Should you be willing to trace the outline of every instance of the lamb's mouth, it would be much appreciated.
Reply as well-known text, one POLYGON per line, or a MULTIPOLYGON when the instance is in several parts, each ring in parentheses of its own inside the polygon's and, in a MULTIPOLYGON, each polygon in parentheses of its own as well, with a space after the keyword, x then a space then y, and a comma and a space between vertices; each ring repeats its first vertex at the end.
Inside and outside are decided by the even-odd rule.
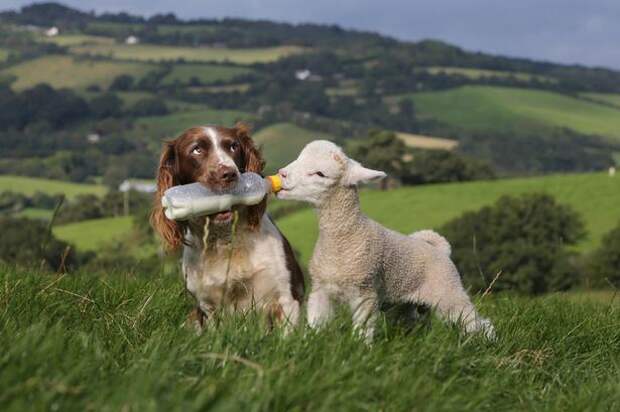
POLYGON ((225 211, 209 215, 209 218, 213 220, 216 223, 220 224, 229 223, 233 218, 233 212, 230 210, 226 210, 228 211, 225 211))

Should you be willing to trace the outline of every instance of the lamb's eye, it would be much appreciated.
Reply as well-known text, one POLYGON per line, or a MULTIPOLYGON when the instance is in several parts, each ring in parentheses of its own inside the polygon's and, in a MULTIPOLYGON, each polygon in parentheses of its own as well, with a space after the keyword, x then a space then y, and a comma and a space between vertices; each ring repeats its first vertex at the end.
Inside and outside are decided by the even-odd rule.
POLYGON ((325 175, 325 174, 320 171, 315 172, 316 175, 323 178, 327 177, 325 175))
POLYGON ((191 153, 194 155, 201 155, 203 152, 202 148, 201 148, 198 146, 197 146, 193 148, 191 153))

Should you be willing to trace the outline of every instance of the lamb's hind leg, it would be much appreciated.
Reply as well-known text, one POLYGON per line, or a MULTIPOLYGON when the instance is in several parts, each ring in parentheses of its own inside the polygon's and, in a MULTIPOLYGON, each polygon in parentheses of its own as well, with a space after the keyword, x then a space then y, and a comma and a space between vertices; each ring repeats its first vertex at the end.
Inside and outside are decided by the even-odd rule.
POLYGON ((429 281, 422 285, 419 290, 412 295, 412 301, 424 303, 433 307, 441 318, 447 321, 460 324, 467 333, 475 333, 482 332, 487 339, 491 340, 495 339, 495 332, 492 323, 487 319, 480 316, 460 283, 460 280, 446 278, 444 282, 435 282, 429 281))

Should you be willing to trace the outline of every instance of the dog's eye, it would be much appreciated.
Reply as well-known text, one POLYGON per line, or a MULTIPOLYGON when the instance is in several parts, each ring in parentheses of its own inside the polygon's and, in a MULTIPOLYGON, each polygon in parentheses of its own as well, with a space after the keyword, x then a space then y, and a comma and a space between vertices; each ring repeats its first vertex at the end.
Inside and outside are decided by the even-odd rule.
POLYGON ((197 146, 193 148, 191 153, 194 155, 201 155, 203 152, 202 148, 201 148, 198 146, 197 146))
POLYGON ((326 177, 325 174, 324 175, 321 171, 318 171, 314 173, 318 176, 324 178, 326 177))
POLYGON ((237 151, 239 148, 239 144, 236 142, 232 142, 230 145, 230 150, 233 152, 237 151))

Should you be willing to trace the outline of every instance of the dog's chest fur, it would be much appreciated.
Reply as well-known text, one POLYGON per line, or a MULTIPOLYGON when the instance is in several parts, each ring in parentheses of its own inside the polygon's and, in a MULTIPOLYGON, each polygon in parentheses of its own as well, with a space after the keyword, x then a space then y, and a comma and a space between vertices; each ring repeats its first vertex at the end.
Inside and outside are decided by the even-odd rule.
POLYGON ((266 236, 262 231, 256 233, 244 231, 239 231, 234 238, 218 236, 209 239, 208 246, 205 251, 201 241, 194 238, 192 244, 200 244, 200 246, 185 246, 183 256, 183 271, 188 291, 195 297, 200 307, 207 313, 220 308, 235 310, 245 310, 264 307, 271 304, 280 297, 278 291, 282 289, 277 283, 282 277, 282 272, 286 272, 286 264, 278 240, 275 236, 266 236))

